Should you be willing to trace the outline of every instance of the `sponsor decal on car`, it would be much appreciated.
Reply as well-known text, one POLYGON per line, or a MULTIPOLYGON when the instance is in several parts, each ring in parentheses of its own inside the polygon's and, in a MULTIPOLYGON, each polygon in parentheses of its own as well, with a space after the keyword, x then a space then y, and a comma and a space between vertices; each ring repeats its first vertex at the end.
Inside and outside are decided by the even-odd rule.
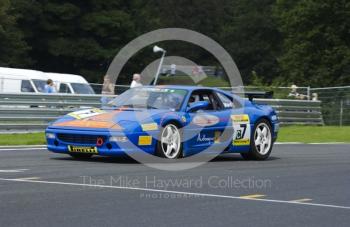
POLYGON ((138 145, 144 145, 142 146, 147 145, 151 145, 152 143, 152 136, 139 136, 138 145))
POLYGON ((198 134, 197 139, 198 142, 210 142, 214 141, 214 138, 210 137, 206 137, 206 136, 207 135, 203 134, 204 135, 198 134))
POLYGON ((149 131, 158 130, 158 125, 155 123, 150 123, 146 124, 142 124, 141 126, 143 131, 149 131))
POLYGON ((76 153, 84 153, 97 154, 98 152, 96 147, 84 147, 74 146, 68 145, 68 148, 69 152, 76 153))
POLYGON ((218 124, 220 120, 219 119, 217 116, 206 114, 201 114, 197 115, 193 118, 192 123, 193 124, 204 127, 211 126, 218 124))
POLYGON ((239 140, 234 140, 233 145, 238 146, 243 146, 250 145, 250 140, 248 139, 243 139, 239 140))
POLYGON ((205 134, 198 134, 197 138, 197 142, 209 142, 220 143, 220 139, 221 133, 220 131, 215 131, 214 133, 214 137, 207 137, 207 135, 205 134))
POLYGON ((237 123, 245 123, 249 122, 249 115, 245 114, 240 114, 242 115, 231 115, 232 122, 237 123))

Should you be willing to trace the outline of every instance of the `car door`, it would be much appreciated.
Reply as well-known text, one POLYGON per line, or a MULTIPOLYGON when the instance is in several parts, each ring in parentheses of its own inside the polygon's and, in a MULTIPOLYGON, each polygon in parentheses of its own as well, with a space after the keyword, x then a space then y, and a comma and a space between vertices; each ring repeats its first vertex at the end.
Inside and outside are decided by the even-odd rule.
MULTIPOLYGON (((188 113, 191 120, 189 126, 184 131, 184 140, 187 141, 187 146, 186 148, 194 152, 203 150, 210 147, 216 147, 232 139, 232 132, 228 134, 229 138, 222 137, 222 134, 225 129, 230 129, 230 123, 231 125, 230 116, 230 108, 224 108, 224 105, 213 90, 196 90, 191 94, 189 102, 206 101, 210 104, 208 109, 202 110, 192 113, 188 113)), ((227 132, 224 133, 227 135, 227 132)))
POLYGON ((231 146, 228 148, 232 151, 233 147, 238 148, 242 148, 250 145, 251 128, 252 126, 250 120, 250 116, 244 112, 244 109, 238 101, 235 102, 234 98, 230 97, 225 94, 218 91, 217 90, 216 94, 223 104, 224 108, 229 110, 230 121, 231 123, 230 125, 233 129, 232 137, 231 142, 231 146))

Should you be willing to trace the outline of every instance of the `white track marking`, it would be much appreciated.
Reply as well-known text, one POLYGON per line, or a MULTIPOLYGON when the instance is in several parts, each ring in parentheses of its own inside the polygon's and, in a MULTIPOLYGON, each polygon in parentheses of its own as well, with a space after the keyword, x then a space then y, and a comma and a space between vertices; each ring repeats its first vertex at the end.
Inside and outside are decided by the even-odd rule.
POLYGON ((301 199, 291 200, 293 202, 300 202, 298 203, 303 202, 308 202, 312 200, 313 199, 306 198, 301 199))
POLYGON ((7 170, 0 170, 0 173, 18 173, 23 172, 28 170, 30 169, 9 169, 7 170))
POLYGON ((61 182, 47 181, 28 180, 24 179, 12 179, 0 178, 1 181, 22 182, 44 184, 63 185, 76 186, 91 187, 98 188, 121 189, 125 190, 144 191, 151 192, 168 193, 175 194, 190 195, 207 197, 220 198, 232 199, 241 200, 264 202, 287 204, 299 205, 319 207, 334 208, 350 210, 350 206, 342 206, 327 204, 312 203, 308 203, 289 201, 282 200, 262 199, 246 198, 242 198, 238 196, 234 196, 214 194, 200 193, 190 192, 176 191, 156 189, 147 188, 125 187, 116 186, 102 185, 97 185, 78 183, 61 182))
POLYGON ((26 177, 22 178, 16 178, 16 180, 38 180, 41 178, 39 177, 26 177))
POLYGON ((255 199, 264 197, 267 195, 257 194, 252 194, 248 195, 240 196, 240 198, 254 198, 255 199))

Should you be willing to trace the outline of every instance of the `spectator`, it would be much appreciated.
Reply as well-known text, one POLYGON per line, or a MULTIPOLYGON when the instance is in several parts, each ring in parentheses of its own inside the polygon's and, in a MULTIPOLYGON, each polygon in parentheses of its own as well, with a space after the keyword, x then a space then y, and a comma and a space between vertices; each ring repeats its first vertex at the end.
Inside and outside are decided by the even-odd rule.
POLYGON ((101 101, 102 107, 105 107, 113 98, 110 96, 114 95, 114 85, 111 81, 109 77, 109 76, 106 75, 104 78, 104 84, 103 82, 102 92, 101 92, 103 96, 101 97, 101 101))
POLYGON ((307 99, 307 96, 303 94, 301 94, 297 92, 298 86, 294 85, 291 86, 291 91, 288 95, 288 97, 294 97, 294 98, 302 100, 307 99))
POLYGON ((171 76, 175 76, 176 74, 176 65, 175 64, 171 64, 170 69, 170 74, 171 76))
POLYGON ((133 76, 133 80, 130 86, 130 88, 133 88, 143 86, 141 82, 140 83, 141 79, 141 75, 139 74, 134 74, 133 76))
POLYGON ((52 79, 48 79, 45 86, 45 93, 56 93, 56 89, 55 87, 52 79))

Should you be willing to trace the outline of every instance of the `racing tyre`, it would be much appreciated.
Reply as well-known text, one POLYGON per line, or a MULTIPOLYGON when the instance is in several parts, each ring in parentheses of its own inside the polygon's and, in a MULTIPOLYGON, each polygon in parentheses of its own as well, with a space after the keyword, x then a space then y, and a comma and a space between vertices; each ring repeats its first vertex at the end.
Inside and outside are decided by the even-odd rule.
POLYGON ((176 125, 172 124, 168 124, 161 130, 157 145, 157 152, 158 156, 169 159, 174 159, 181 158, 183 153, 183 151, 182 153, 183 147, 181 137, 181 131, 176 125))
POLYGON ((244 159, 249 160, 264 160, 268 158, 271 152, 273 145, 272 133, 272 129, 271 125, 269 121, 265 119, 261 119, 263 120, 260 120, 255 124, 253 132, 251 136, 250 151, 247 153, 241 153, 241 155, 244 159))
POLYGON ((92 157, 92 154, 77 153, 73 153, 69 154, 70 156, 76 159, 85 160, 83 159, 88 159, 92 157))

